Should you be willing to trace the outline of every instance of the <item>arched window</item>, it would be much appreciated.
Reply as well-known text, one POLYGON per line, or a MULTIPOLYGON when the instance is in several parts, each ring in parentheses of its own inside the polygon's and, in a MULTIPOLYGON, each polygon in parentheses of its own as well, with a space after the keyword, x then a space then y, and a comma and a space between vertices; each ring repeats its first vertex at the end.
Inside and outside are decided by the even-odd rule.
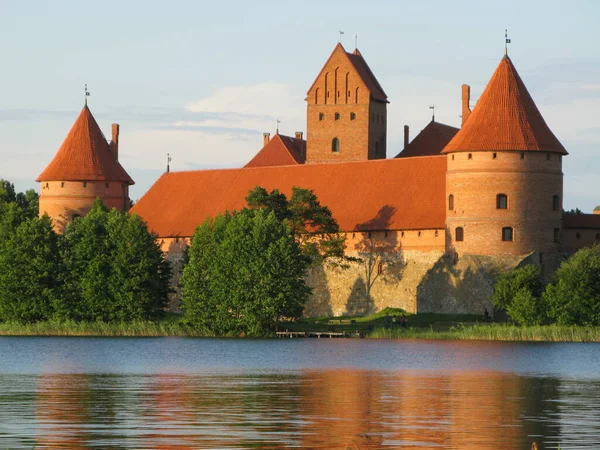
POLYGON ((468 155, 468 159, 471 160, 472 159, 472 155, 470 152, 468 155))
POLYGON ((558 211, 560 208, 560 199, 558 195, 554 195, 553 198, 552 202, 553 208, 554 211, 558 211))
POLYGON ((315 91, 315 95, 314 102, 316 104, 318 104, 319 89, 318 87, 315 91))
POLYGON ((332 140, 332 152, 336 152, 336 153, 340 151, 340 143, 338 138, 337 137, 332 140))
POLYGON ((325 117, 325 114, 323 113, 319 113, 319 121, 323 121, 325 117))
POLYGON ((341 117, 339 112, 336 112, 334 116, 335 120, 339 120, 340 118, 341 117))
POLYGON ((377 270, 377 274, 380 275, 383 273, 383 262, 379 262, 378 265, 377 270))
POLYGON ((359 96, 359 87, 357 87, 355 91, 355 103, 358 104, 359 96))
POLYGON ((455 210, 454 209, 454 198, 453 194, 450 194, 448 198, 448 209, 451 211, 455 210))
POLYGON ((324 103, 326 104, 328 103, 329 91, 328 83, 329 79, 329 73, 326 73, 325 76, 325 83, 324 87, 325 93, 324 103))
POLYGON ((502 241, 513 241, 513 228, 511 227, 503 227, 502 230, 502 241))
POLYGON ((356 118, 356 113, 352 112, 350 114, 350 120, 355 120, 356 118))
POLYGON ((560 237, 560 230, 559 228, 555 228, 554 231, 554 243, 559 243, 560 237))
POLYGON ((463 227, 457 227, 455 230, 455 241, 460 242, 462 242, 464 239, 464 232, 463 227))
POLYGON ((496 208, 499 209, 508 209, 508 196, 505 194, 499 194, 497 195, 496 208))

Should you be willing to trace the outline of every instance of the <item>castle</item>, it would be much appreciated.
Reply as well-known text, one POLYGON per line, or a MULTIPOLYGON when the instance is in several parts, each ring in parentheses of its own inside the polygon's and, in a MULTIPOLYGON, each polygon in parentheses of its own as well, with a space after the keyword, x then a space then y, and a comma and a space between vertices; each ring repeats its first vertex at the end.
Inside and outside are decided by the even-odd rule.
MULTIPOLYGON (((196 227, 209 217, 245 206, 247 192, 257 186, 290 194, 293 186, 313 189, 321 203, 329 207, 346 237, 347 252, 362 259, 346 269, 326 265, 312 269, 307 280, 314 290, 305 312, 309 315, 362 314, 392 306, 411 312, 481 312, 489 303, 495 273, 530 261, 541 266, 543 274, 550 275, 565 254, 600 241, 600 207, 591 214, 564 214, 562 159, 569 154, 545 122, 508 55, 504 55, 472 112, 469 85, 462 86, 462 125, 459 129, 432 121, 410 142, 408 127, 404 127, 404 148, 396 157, 387 159, 387 96, 358 49, 350 53, 338 44, 307 92, 307 137, 298 131, 294 137, 264 133, 262 149, 243 168, 164 173, 133 208, 162 240, 163 249, 173 261, 178 262, 196 227)), ((59 231, 74 217, 85 214, 97 196, 110 207, 128 209, 128 186, 134 183, 118 162, 118 125, 113 125, 112 141, 108 144, 86 105, 51 163, 37 179, 42 183, 39 214, 48 213, 59 231)))

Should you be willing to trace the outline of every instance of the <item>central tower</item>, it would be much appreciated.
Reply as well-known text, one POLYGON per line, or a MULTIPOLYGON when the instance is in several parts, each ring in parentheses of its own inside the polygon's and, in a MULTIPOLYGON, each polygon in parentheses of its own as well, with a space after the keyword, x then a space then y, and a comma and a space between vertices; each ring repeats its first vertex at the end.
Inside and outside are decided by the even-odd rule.
POLYGON ((357 48, 353 53, 347 53, 340 42, 335 48, 319 74, 307 93, 307 146, 306 163, 320 163, 350 161, 359 161, 371 159, 384 159, 386 154, 387 106, 388 101, 385 93, 357 48))

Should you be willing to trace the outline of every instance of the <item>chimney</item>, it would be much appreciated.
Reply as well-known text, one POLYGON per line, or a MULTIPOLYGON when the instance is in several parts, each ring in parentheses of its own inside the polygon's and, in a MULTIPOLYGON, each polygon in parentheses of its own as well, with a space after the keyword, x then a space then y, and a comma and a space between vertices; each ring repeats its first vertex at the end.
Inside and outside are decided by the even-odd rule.
POLYGON ((267 145, 269 143, 270 139, 270 133, 263 133, 263 146, 267 145))
POLYGON ((408 125, 404 125, 404 148, 405 150, 408 146, 409 142, 409 127, 408 125))
POLYGON ((470 105, 469 107, 470 101, 470 86, 466 84, 462 84, 462 122, 461 126, 463 127, 471 112, 470 105))
POLYGON ((109 145, 111 151, 116 161, 117 159, 118 162, 118 150, 119 132, 119 128, 120 128, 119 124, 113 123, 112 126, 112 139, 109 145))
POLYGON ((295 132, 295 138, 299 140, 302 140, 303 138, 303 133, 302 131, 299 131, 295 132))

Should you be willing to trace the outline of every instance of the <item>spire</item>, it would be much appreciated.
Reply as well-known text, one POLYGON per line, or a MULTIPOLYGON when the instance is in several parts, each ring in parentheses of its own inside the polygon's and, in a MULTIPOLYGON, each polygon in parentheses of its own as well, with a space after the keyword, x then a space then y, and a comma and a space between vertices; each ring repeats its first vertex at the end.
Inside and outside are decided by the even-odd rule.
POLYGON ((119 181, 134 185, 134 182, 116 159, 98 125, 86 104, 83 108, 64 141, 54 157, 36 181, 119 181))
POLYGON ((461 129, 445 148, 442 153, 466 151, 547 151, 566 155, 567 151, 554 135, 547 125, 515 68, 510 58, 506 55, 502 59, 471 114, 461 129))

